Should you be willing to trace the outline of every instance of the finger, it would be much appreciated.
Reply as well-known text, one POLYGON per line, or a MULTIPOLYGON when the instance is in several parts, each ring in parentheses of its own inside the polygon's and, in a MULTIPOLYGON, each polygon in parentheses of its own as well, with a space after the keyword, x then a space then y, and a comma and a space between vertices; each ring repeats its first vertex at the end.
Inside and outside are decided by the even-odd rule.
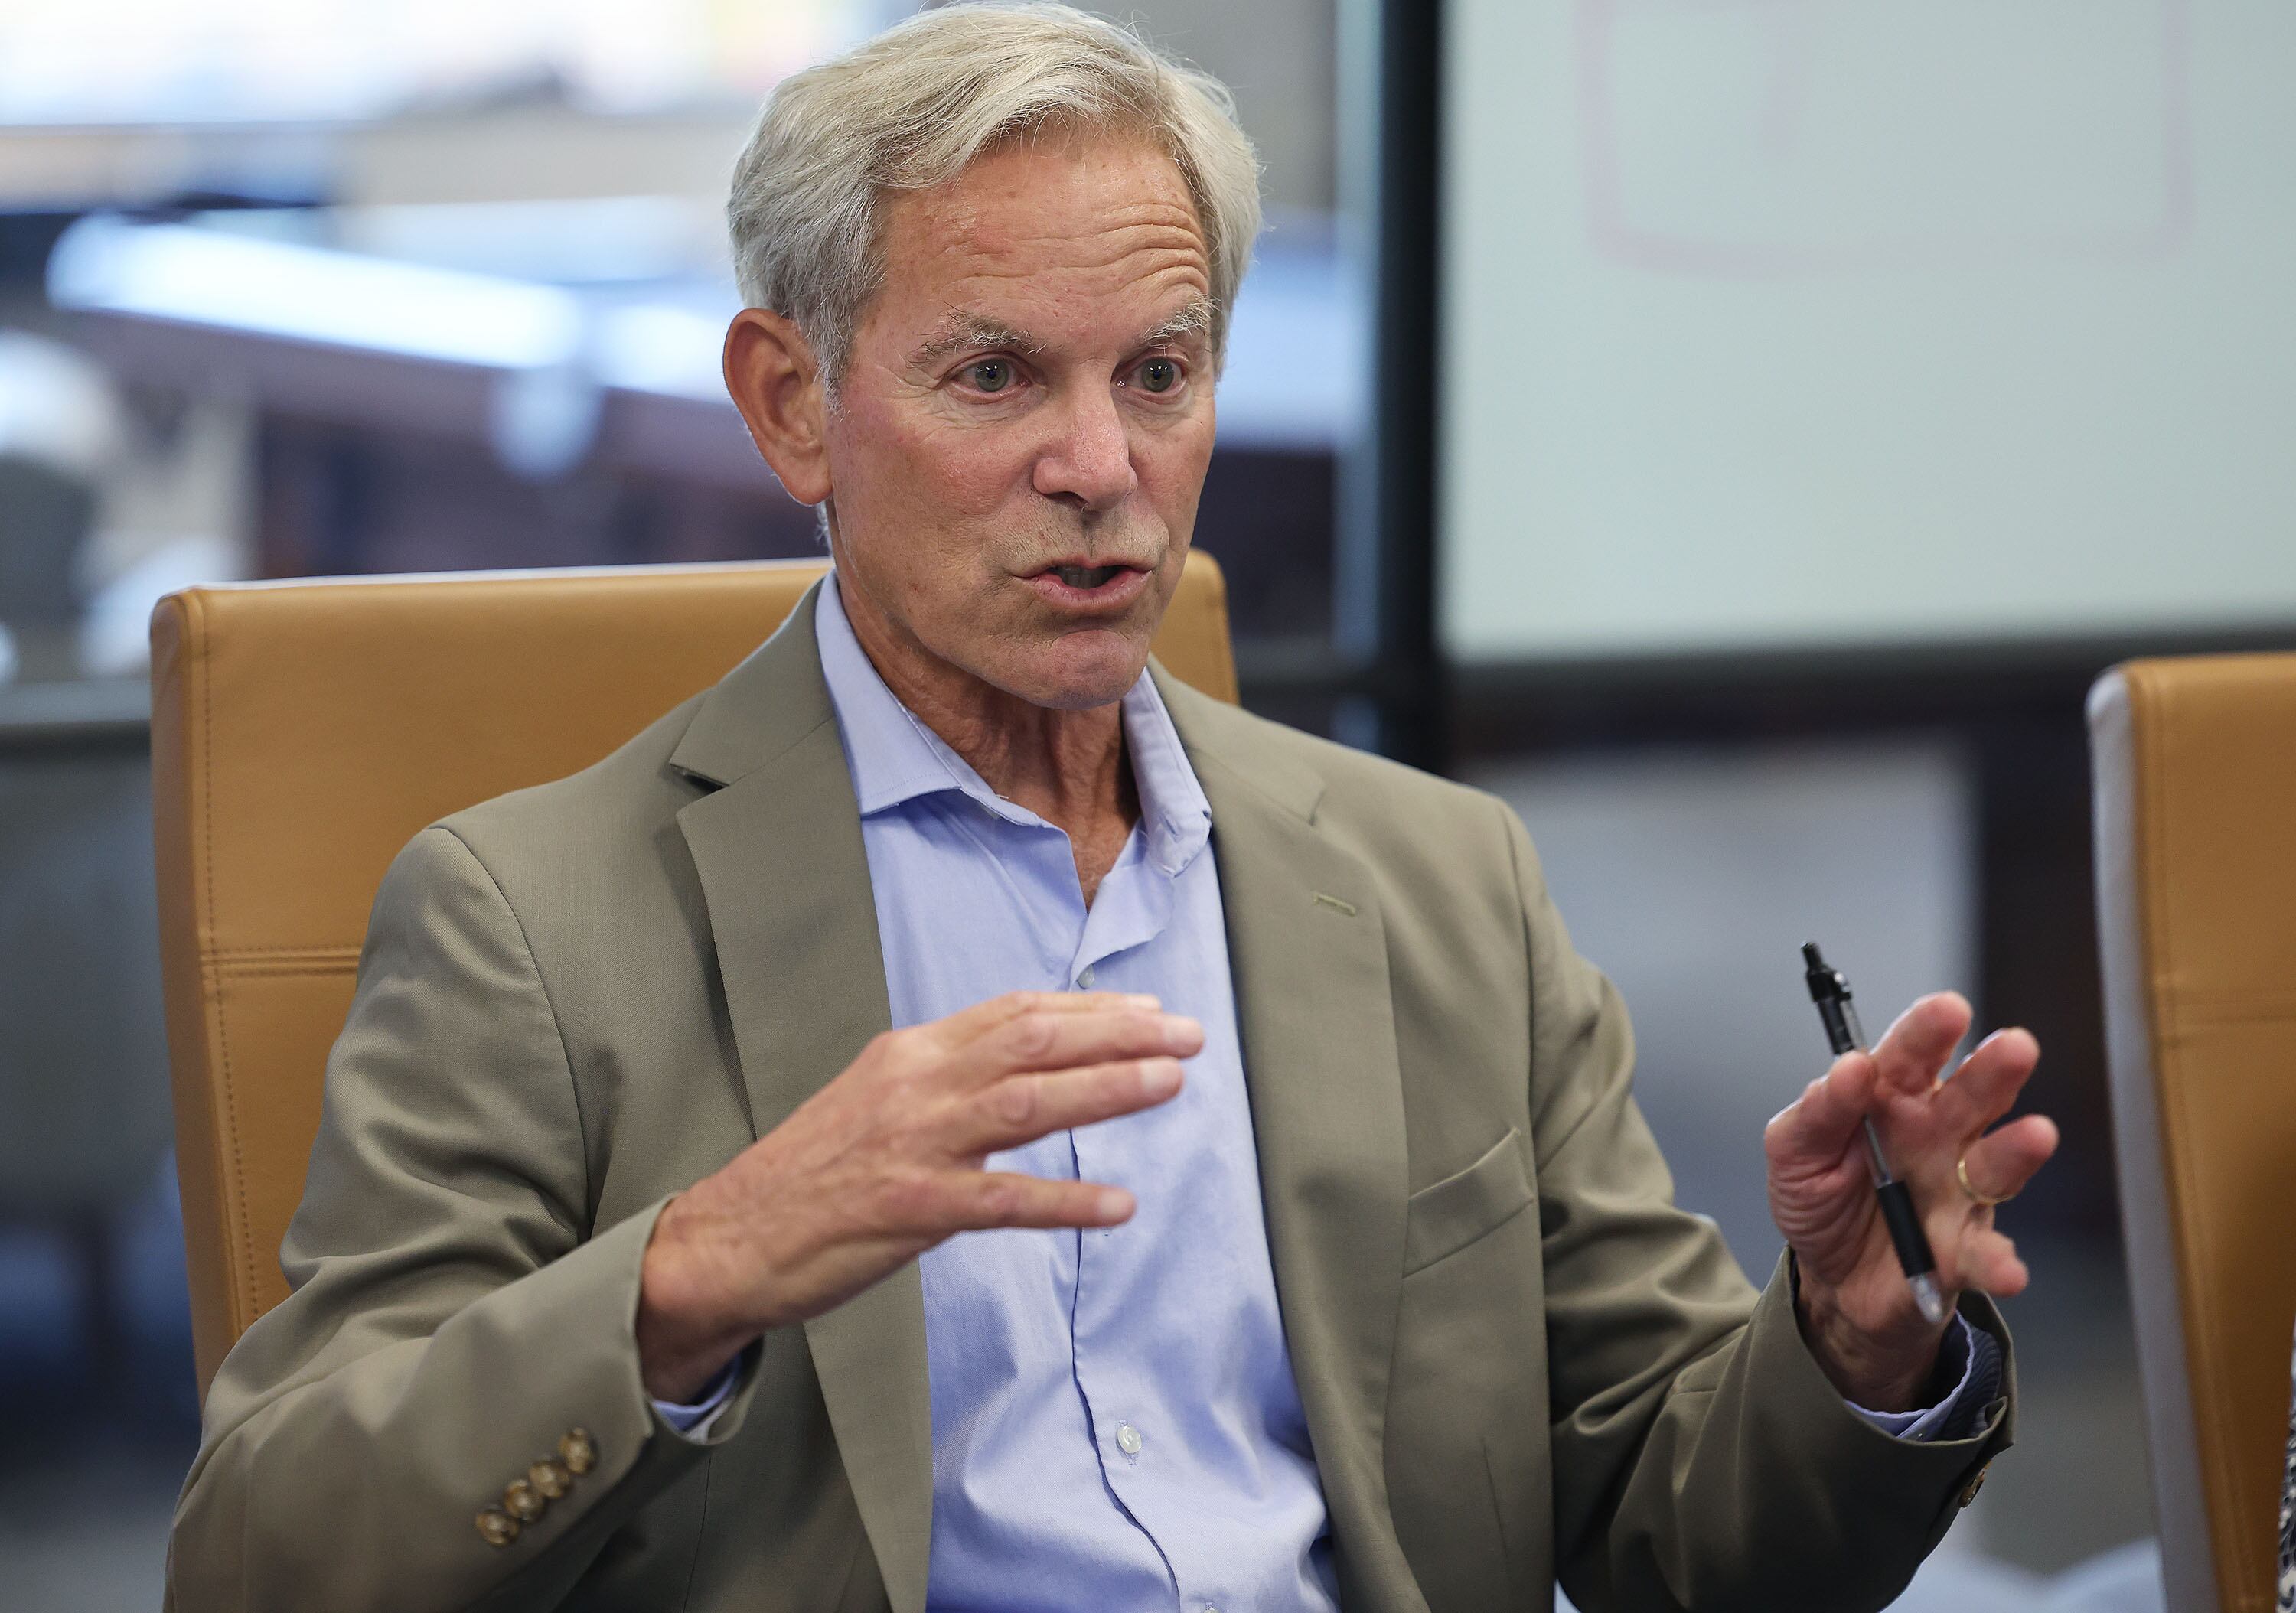
POLYGON ((1961 1287, 1974 1290, 1997 1298, 2014 1298, 2030 1284, 2030 1272, 2016 1251, 2013 1242, 2001 1232, 1988 1228, 1975 1230, 1964 1236, 1956 1257, 1961 1287))
POLYGON ((1154 1011, 1161 1005, 1153 995, 1099 992, 1014 991, 988 999, 922 1027, 937 1041, 950 1048, 961 1047, 1029 1013, 1064 1014, 1127 1009, 1154 1011))
POLYGON ((2058 1127, 2046 1115, 2027 1115, 1972 1143, 1961 1158, 1970 1189, 1987 1200, 2008 1200, 2020 1193, 2054 1154, 2059 1143, 2058 1127))
POLYGON ((1130 1059, 1192 1057, 1202 1048, 1201 1025, 1191 1018, 1140 1007, 1110 1006, 1087 1014, 1025 1010, 974 1039, 954 1055, 955 1072, 959 1081, 983 1084, 1018 1073, 1049 1072, 1130 1059))
POLYGON ((939 1228, 944 1232, 998 1228, 1095 1228, 1118 1224, 1130 1218, 1136 1207, 1134 1195, 1123 1189, 1090 1183, 1047 1180, 1018 1173, 957 1172, 939 1228))
POLYGON ((1881 1080, 1887 1087, 1910 1093, 1924 1093, 1933 1087, 1951 1054, 1967 1033, 1973 1017, 1969 1003, 1957 993, 1943 991, 1921 997, 1897 1019, 1872 1051, 1881 1080))
POLYGON ((1874 1100, 1876 1076, 1872 1058, 1855 1052, 1840 1056, 1826 1073, 1812 1082, 1798 1100, 1773 1118, 1765 1132, 1766 1150, 1773 1163, 1819 1168, 1836 1160, 1853 1142, 1874 1100))
POLYGON ((1966 1136, 1977 1134, 2011 1110, 2041 1057, 2038 1042, 2027 1030, 2013 1028, 1995 1032, 1978 1045, 1937 1094, 1940 1113, 1948 1125, 1966 1136))
POLYGON ((1012 1075, 991 1084, 959 1109, 954 1151, 961 1157, 974 1158, 1025 1144, 1054 1132, 1079 1127, 1153 1107, 1175 1096, 1183 1084, 1182 1066, 1175 1058, 1123 1060, 1049 1073, 1012 1075))

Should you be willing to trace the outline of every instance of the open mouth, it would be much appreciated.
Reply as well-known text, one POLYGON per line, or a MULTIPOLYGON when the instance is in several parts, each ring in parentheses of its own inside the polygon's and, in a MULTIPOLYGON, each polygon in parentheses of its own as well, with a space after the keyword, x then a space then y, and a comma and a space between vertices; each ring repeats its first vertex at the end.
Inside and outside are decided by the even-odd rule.
POLYGON ((1059 610, 1096 616, 1128 610, 1148 585, 1153 567, 1111 563, 1104 566, 1058 561, 1029 575, 1026 579, 1046 602, 1059 610))

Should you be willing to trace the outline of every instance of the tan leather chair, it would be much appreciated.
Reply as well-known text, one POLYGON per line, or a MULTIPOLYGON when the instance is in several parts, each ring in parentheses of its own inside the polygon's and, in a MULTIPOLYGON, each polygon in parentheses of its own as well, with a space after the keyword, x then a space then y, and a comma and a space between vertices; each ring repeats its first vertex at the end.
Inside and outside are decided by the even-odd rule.
MULTIPOLYGON (((463 806, 579 770, 725 673, 774 630, 826 565, 808 561, 194 587, 163 600, 153 619, 152 766, 163 970, 197 1367, 201 1396, 231 1344, 287 1291, 276 1252, 302 1188, 319 1114, 324 1060, 346 1015, 373 896, 391 857, 422 826, 463 806)), ((1169 671, 1207 693, 1235 700, 1222 573, 1207 555, 1193 554, 1154 648, 1169 671)))
POLYGON ((2109 1058, 2124 1220, 2169 1609, 2266 1613, 2276 1605, 2276 1541, 2289 1409, 2292 1316, 2296 1316, 2296 654, 2136 661, 2107 675, 2090 693, 2098 891, 2109 1058))

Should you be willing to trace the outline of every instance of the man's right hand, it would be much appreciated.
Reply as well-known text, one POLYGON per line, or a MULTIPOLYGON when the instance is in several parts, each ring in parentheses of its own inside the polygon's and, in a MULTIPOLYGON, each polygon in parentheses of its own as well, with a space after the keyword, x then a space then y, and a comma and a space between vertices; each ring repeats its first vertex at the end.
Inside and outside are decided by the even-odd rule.
POLYGON ((1194 1019, 1161 1012, 1155 997, 1025 991, 995 998, 943 1019, 876 1036, 855 1062, 724 1167, 671 1200, 660 1215, 644 1258, 636 1335, 644 1388, 657 1401, 688 1402, 761 1333, 827 1312, 954 1233, 971 1229, 1104 1227, 1132 1215, 1133 1196, 1120 1188, 984 1170, 986 1156, 1062 1131, 1147 1109, 1175 1096, 1183 1080, 1179 1061, 1201 1049, 1203 1031, 1194 1019))

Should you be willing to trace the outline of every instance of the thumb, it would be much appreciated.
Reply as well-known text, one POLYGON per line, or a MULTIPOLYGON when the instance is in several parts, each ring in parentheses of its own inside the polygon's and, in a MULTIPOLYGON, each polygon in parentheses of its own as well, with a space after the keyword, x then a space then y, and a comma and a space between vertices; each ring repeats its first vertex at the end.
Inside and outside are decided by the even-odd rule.
POLYGON ((1874 1102, 1878 1074, 1871 1056, 1862 1052, 1851 1052, 1841 1056, 1794 1101, 1770 1121, 1765 1131, 1765 1151, 1772 1167, 1808 1171, 1831 1167, 1850 1148, 1874 1102))

